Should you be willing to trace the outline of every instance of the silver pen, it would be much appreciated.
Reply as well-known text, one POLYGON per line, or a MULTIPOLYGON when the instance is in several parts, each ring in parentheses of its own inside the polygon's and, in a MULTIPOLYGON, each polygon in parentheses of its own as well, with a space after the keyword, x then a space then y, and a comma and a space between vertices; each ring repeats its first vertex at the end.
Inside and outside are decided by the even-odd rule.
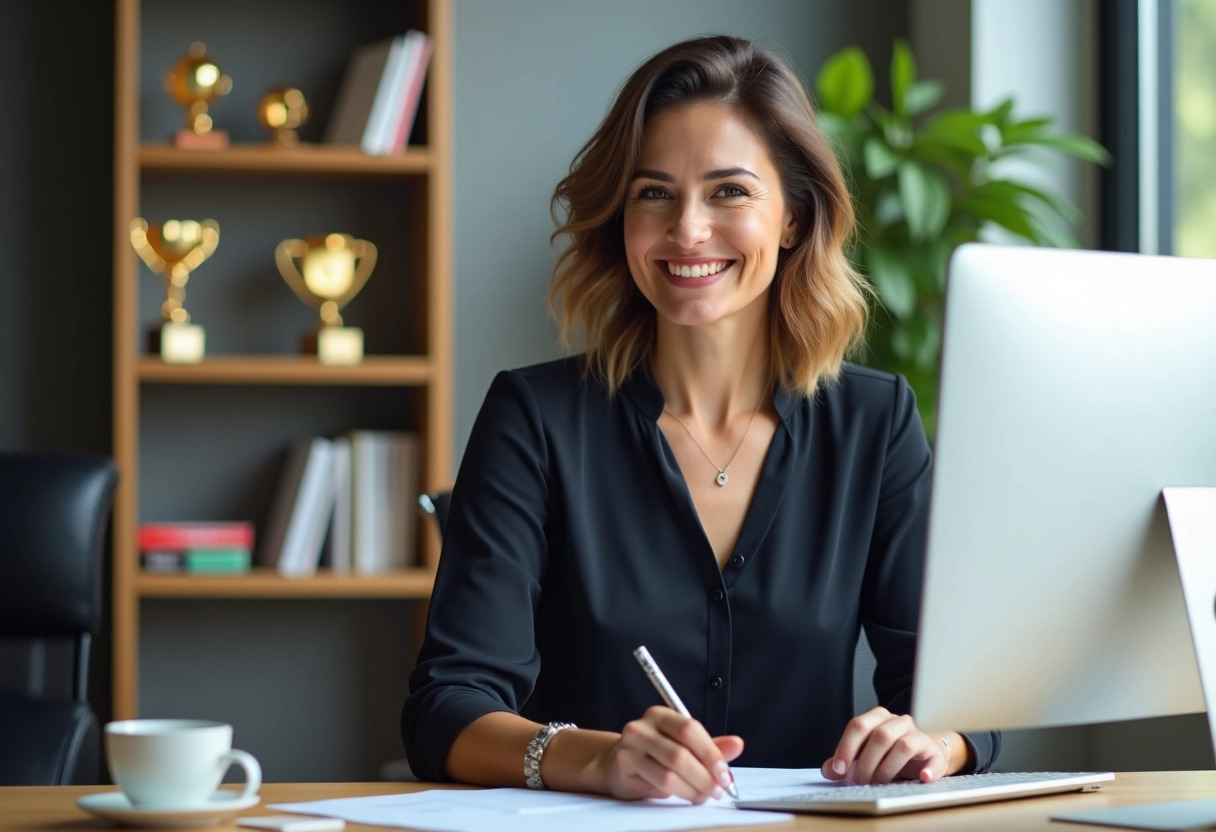
MULTIPOLYGON (((633 654, 667 706, 684 716, 692 718, 688 710, 645 646, 639 646, 633 654)), ((731 783, 725 786, 725 790, 733 799, 739 799, 739 794, 734 782, 733 774, 731 774, 731 783)))

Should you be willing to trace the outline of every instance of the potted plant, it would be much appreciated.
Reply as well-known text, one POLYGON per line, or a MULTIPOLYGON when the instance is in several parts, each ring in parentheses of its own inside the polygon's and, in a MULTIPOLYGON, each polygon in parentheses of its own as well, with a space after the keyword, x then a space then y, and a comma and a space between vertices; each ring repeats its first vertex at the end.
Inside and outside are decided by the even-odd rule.
POLYGON ((1080 212, 1065 196, 1009 178, 995 163, 1018 156, 1032 163, 1054 153, 1105 165, 1109 154, 1097 143, 1085 136, 1054 130, 1052 118, 1019 118, 1011 98, 988 110, 955 109, 930 114, 944 94, 940 81, 918 79, 914 58, 906 42, 895 41, 890 66, 891 104, 885 107, 874 99, 874 74, 863 51, 853 46, 832 55, 818 71, 816 89, 819 123, 832 140, 851 180, 859 229, 849 254, 854 266, 869 277, 879 299, 867 345, 865 363, 906 376, 915 390, 926 429, 933 434, 946 269, 949 254, 961 243, 978 240, 984 227, 994 225, 1029 244, 1077 247, 1069 228, 1079 220, 1080 212))

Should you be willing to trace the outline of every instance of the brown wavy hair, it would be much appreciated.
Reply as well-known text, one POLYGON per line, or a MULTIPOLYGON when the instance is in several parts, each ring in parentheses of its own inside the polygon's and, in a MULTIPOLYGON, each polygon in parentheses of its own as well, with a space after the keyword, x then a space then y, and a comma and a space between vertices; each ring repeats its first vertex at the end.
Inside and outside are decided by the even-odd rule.
POLYGON ((693 38, 666 48, 643 63, 622 86, 605 120, 573 159, 568 175, 559 182, 551 200, 551 213, 558 227, 551 240, 567 235, 570 243, 557 259, 548 294, 549 307, 559 323, 561 340, 567 347, 578 328, 586 337, 586 370, 614 392, 649 355, 656 335, 656 311, 634 284, 625 257, 622 207, 638 161, 646 120, 661 109, 702 101, 722 103, 739 111, 765 140, 798 227, 796 244, 780 252, 770 302, 770 363, 775 381, 792 390, 811 396, 821 382, 835 379, 846 354, 862 341, 873 290, 849 265, 844 248, 854 230, 854 214, 847 184, 830 144, 817 125, 807 95, 786 60, 770 49, 728 35, 693 38))

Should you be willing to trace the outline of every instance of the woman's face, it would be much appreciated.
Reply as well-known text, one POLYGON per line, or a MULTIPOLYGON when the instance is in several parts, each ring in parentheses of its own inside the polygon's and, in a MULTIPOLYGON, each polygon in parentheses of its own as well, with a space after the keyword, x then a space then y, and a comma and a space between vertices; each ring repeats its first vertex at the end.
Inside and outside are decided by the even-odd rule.
POLYGON ((764 141, 735 110, 717 103, 701 102, 668 108, 651 116, 645 128, 638 167, 627 191, 623 217, 626 256, 634 282, 662 317, 680 326, 708 325, 732 317, 765 296, 774 278, 779 247, 796 230, 792 212, 785 203, 779 175, 764 141))

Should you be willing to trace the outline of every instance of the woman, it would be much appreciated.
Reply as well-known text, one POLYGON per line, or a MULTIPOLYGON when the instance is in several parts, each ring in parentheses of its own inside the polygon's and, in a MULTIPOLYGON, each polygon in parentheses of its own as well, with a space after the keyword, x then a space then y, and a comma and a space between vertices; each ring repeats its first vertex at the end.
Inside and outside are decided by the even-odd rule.
POLYGON ((997 736, 923 733, 908 716, 931 460, 912 394, 903 379, 841 363, 863 332, 869 293, 842 253, 854 221, 846 184, 797 79, 779 56, 736 38, 686 40, 652 57, 635 72, 553 196, 570 243, 558 262, 550 295, 566 337, 579 328, 586 336, 586 354, 497 376, 471 435, 454 491, 425 639, 401 722, 410 762, 421 779, 599 792, 627 799, 676 795, 697 803, 720 796, 731 781, 727 764, 820 767, 827 778, 877 783, 985 769, 995 757, 997 736), (863 626, 877 660, 875 684, 882 706, 854 717, 851 686, 854 645, 863 626), (661 704, 631 652, 646 645, 692 713, 691 719, 661 704))

